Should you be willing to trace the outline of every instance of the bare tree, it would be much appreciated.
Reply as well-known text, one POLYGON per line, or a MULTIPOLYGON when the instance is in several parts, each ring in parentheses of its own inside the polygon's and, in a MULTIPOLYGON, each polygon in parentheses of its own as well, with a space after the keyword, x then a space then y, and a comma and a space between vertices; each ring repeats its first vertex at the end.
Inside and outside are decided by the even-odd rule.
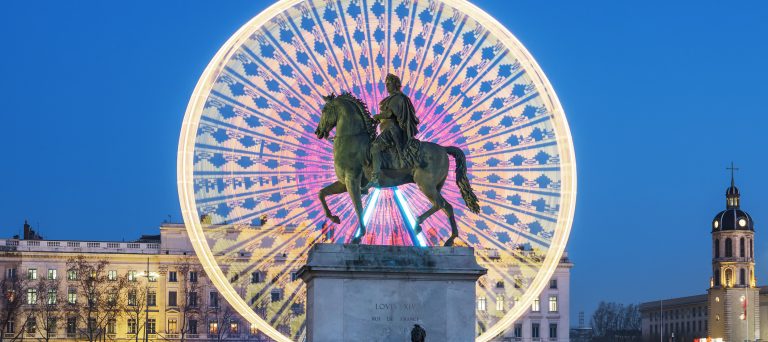
MULTIPOLYGON (((147 310, 147 298, 146 285, 141 282, 135 277, 128 282, 127 291, 127 298, 125 310, 129 320, 133 320, 135 325, 135 341, 138 342, 145 325, 144 319, 146 314, 144 310, 147 310)), ((148 281, 146 278, 144 281, 148 281)))
POLYGON ((207 318, 209 325, 209 332, 208 330, 209 339, 214 339, 221 342, 230 332, 230 328, 227 324, 231 319, 235 317, 235 311, 228 305, 222 306, 222 299, 218 291, 215 295, 215 303, 211 303, 212 308, 208 312, 207 318), (210 323, 215 323, 216 327, 216 331, 210 331, 210 323))
POLYGON ((179 280, 179 290, 177 295, 177 299, 179 310, 179 316, 180 320, 179 324, 180 342, 184 342, 190 330, 190 321, 199 316, 199 290, 199 285, 197 277, 201 271, 198 267, 191 264, 189 258, 180 259, 177 269, 179 280))
POLYGON ((612 303, 601 302, 593 314, 590 322, 593 333, 593 341, 639 341, 641 334, 640 328, 641 320, 641 316, 636 305, 626 305, 610 302, 612 303))
POLYGON ((81 337, 91 342, 106 338, 107 327, 111 322, 115 322, 123 312, 125 303, 121 299, 125 293, 127 281, 126 277, 108 274, 109 261, 103 259, 91 261, 82 255, 68 259, 67 264, 68 272, 73 272, 73 280, 77 285, 77 295, 83 299, 71 307, 71 312, 77 319, 80 332, 81 337))
POLYGON ((60 278, 53 276, 41 277, 34 286, 38 297, 36 303, 29 305, 29 311, 27 317, 34 317, 37 332, 41 334, 40 340, 47 342, 55 338, 56 331, 59 323, 63 317, 61 305, 60 286, 60 278))
MULTIPOLYGON (((27 278, 17 274, 20 264, 20 262, 7 268, 7 272, 0 284, 0 289, 2 292, 2 296, 0 308, 0 342, 4 340, 4 332, 10 321, 13 322, 17 315, 21 312, 22 306, 26 301, 26 297, 25 293, 28 287, 28 282, 27 278)), ((23 328, 19 330, 24 331, 23 328)))

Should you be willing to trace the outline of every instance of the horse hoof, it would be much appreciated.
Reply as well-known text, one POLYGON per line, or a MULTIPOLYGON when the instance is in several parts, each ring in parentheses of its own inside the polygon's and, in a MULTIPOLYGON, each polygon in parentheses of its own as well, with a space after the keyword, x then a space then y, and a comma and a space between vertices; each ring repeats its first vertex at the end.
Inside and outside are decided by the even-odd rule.
POLYGON ((454 245, 454 242, 455 236, 451 236, 444 244, 445 247, 449 247, 454 245))
POLYGON ((340 223, 340 221, 339 217, 334 215, 335 216, 330 216, 329 218, 333 223, 338 224, 340 223))

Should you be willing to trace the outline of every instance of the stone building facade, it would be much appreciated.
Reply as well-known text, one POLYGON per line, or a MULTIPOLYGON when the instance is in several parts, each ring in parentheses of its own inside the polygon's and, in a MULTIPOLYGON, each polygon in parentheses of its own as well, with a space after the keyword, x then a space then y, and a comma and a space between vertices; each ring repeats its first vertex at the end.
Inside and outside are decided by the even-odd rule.
MULTIPOLYGON (((272 341, 232 310, 210 282, 199 264, 188 239, 185 227, 181 224, 162 224, 159 235, 145 236, 133 242, 56 240, 44 240, 26 224, 24 236, 0 240, 0 271, 5 282, 11 278, 25 280, 28 286, 23 291, 22 304, 2 330, 4 340, 44 340, 43 335, 48 335, 50 341, 69 341, 84 340, 87 323, 69 313, 74 306, 82 305, 85 295, 77 289, 79 276, 70 274, 67 262, 81 256, 90 264, 106 259, 109 263, 104 271, 108 278, 124 276, 134 293, 128 297, 139 305, 130 306, 98 332, 99 340, 128 341, 150 340, 231 341, 272 341), (53 278, 59 279, 54 308, 63 312, 48 330, 37 314, 31 315, 36 304, 52 300, 49 293, 27 292, 35 286, 29 285, 53 278)), ((565 255, 549 284, 526 315, 508 331, 498 337, 497 341, 568 341, 569 319, 569 276, 572 265, 565 255)), ((478 315, 503 316, 505 306, 488 296, 498 284, 493 283, 478 298, 478 315)), ((304 308, 296 308, 292 314, 302 318, 304 308)), ((273 293, 267 293, 267 300, 280 301, 273 293)), ((0 317, 6 311, 0 303, 0 317)), ((247 278, 248 282, 263 280, 247 278)))

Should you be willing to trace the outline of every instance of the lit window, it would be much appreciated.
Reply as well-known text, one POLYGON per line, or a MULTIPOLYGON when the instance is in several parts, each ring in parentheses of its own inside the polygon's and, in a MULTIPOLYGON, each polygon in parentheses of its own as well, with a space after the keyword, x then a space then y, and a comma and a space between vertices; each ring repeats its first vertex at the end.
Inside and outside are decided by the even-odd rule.
POLYGON ((68 289, 67 300, 69 304, 76 304, 77 302, 77 292, 76 288, 72 287, 69 287, 68 289))
POLYGON ((234 320, 230 320, 229 325, 229 329, 231 334, 238 334, 239 330, 239 326, 238 322, 234 320))
POLYGON ((137 304, 137 292, 134 290, 132 290, 128 292, 127 303, 130 306, 136 306, 137 304))
POLYGON ((479 297, 477 300, 477 309, 480 311, 486 311, 486 298, 484 297, 479 297))
POLYGON ((37 278, 37 269, 33 268, 29 268, 31 269, 28 269, 28 279, 31 280, 36 280, 37 278))
POLYGON ((147 333, 152 334, 156 334, 156 319, 152 318, 149 318, 147 322, 147 333))
POLYGON ((129 334, 137 334, 137 323, 136 319, 128 319, 127 326, 128 327, 127 332, 129 334))
POLYGON ((218 333, 218 322, 214 321, 209 321, 209 325, 208 334, 214 335, 218 333))
POLYGON ((32 305, 37 304, 37 290, 35 289, 27 289, 27 304, 28 304, 32 305))
POLYGON ((169 319, 167 322, 167 332, 170 333, 177 333, 177 320, 175 319, 169 319))
POLYGON ((549 298, 549 312, 558 312, 558 301, 557 296, 553 295, 550 295, 549 298))
POLYGON ((128 280, 131 281, 137 281, 137 272, 134 270, 129 270, 128 273, 128 280))
POLYGON ((77 271, 75 270, 68 270, 67 273, 67 280, 77 280, 77 271))
POLYGON ((533 311, 531 312, 540 312, 540 300, 539 298, 535 298, 533 302, 531 310, 533 311))
POLYGON ((48 272, 47 279, 50 280, 56 280, 57 278, 57 270, 55 269, 49 269, 48 272))
POLYGON ((496 300, 496 310, 499 311, 504 311, 504 296, 502 295, 497 295, 496 300))
POLYGON ((47 304, 52 305, 56 304, 57 302, 57 293, 56 289, 49 289, 48 292, 47 304))
POLYGON ((149 273, 147 276, 149 282, 156 282, 157 280, 157 275, 153 273, 149 273))
POLYGON ((147 294, 147 305, 150 306, 156 306, 157 304, 157 296, 155 291, 149 291, 147 294))
POLYGON ((258 329, 256 325, 255 324, 251 324, 250 327, 250 335, 252 335, 254 336, 258 334, 258 329))
POLYGON ((117 279, 117 271, 115 270, 109 270, 108 273, 108 280, 111 281, 116 281, 117 279))

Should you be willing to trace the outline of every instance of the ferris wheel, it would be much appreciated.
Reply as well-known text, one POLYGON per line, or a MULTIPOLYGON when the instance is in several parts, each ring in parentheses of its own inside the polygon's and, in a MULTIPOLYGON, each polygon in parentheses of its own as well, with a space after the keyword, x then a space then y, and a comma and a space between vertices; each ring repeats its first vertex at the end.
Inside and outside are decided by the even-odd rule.
MULTIPOLYGON (((383 80, 389 72, 399 76, 421 122, 417 139, 460 147, 467 156, 468 174, 480 202, 480 212, 472 213, 464 205, 451 173, 442 194, 454 207, 460 232, 457 243, 476 248, 478 261, 490 271, 478 282, 477 295, 496 299, 495 312, 478 315, 478 341, 486 341, 508 329, 540 293, 559 263, 571 228, 576 196, 575 158, 566 116, 550 83, 524 46, 491 16, 464 0, 280 0, 241 27, 219 50, 201 76, 188 105, 181 132, 178 160, 178 187, 183 216, 193 245, 208 276, 226 300, 260 332, 278 341, 304 340, 306 290, 295 272, 304 264, 308 250, 316 243, 345 243, 356 233, 357 219, 347 195, 331 196, 328 206, 342 219, 338 225, 327 220, 317 198, 320 189, 335 181, 331 142, 314 137, 325 95, 349 92, 373 108, 387 95, 383 80)), ((423 234, 415 234, 415 217, 432 206, 413 184, 372 190, 364 198, 364 219, 368 229, 363 244, 439 246, 451 233, 444 213, 435 214, 422 224, 423 234)))

